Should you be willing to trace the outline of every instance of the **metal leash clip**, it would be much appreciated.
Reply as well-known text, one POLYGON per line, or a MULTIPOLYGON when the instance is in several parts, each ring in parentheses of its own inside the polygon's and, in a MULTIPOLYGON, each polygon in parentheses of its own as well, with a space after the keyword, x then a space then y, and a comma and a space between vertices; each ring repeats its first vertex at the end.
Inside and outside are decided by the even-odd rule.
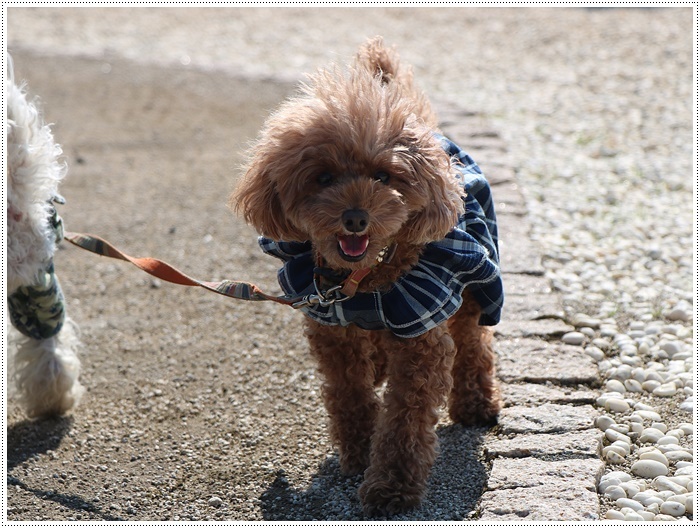
POLYGON ((293 308, 301 308, 307 306, 318 305, 322 307, 327 307, 337 302, 341 302, 351 297, 341 294, 340 290, 343 288, 343 283, 332 287, 324 292, 320 288, 315 276, 313 281, 316 293, 307 295, 300 300, 292 305, 293 308))

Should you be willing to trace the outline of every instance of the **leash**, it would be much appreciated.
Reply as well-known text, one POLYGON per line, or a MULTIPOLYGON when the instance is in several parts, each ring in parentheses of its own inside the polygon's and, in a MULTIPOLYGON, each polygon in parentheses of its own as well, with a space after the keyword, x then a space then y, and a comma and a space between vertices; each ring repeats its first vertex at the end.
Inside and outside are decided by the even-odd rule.
POLYGON ((167 282, 187 286, 197 286, 216 293, 232 298, 250 301, 272 301, 297 309, 314 305, 319 305, 325 307, 349 299, 355 295, 361 282, 371 272, 373 268, 364 268, 351 272, 349 276, 340 283, 324 291, 321 287, 315 274, 314 279, 314 285, 316 293, 303 296, 276 296, 267 294, 254 284, 246 282, 226 280, 216 282, 196 280, 163 261, 149 257, 138 258, 129 256, 98 236, 71 232, 64 232, 63 238, 78 247, 101 256, 127 261, 149 274, 167 282))

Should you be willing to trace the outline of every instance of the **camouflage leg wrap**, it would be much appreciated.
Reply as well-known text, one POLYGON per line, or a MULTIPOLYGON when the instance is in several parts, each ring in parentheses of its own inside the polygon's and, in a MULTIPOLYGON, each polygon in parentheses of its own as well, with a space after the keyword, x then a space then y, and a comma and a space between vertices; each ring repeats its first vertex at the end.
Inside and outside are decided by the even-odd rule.
POLYGON ((42 273, 38 282, 34 285, 21 287, 8 297, 9 312, 12 324, 24 335, 37 340, 47 339, 53 337, 59 333, 65 320, 65 306, 63 294, 57 277, 54 272, 53 262, 51 262, 46 271, 42 273))

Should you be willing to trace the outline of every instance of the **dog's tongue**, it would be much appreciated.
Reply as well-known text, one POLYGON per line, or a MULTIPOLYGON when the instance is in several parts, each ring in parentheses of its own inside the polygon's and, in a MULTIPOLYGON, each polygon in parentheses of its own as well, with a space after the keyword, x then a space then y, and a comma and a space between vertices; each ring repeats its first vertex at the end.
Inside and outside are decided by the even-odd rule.
POLYGON ((366 251, 369 244, 369 236, 365 235, 360 236, 354 235, 350 235, 346 236, 338 236, 338 239, 342 252, 351 257, 357 257, 361 255, 366 251))

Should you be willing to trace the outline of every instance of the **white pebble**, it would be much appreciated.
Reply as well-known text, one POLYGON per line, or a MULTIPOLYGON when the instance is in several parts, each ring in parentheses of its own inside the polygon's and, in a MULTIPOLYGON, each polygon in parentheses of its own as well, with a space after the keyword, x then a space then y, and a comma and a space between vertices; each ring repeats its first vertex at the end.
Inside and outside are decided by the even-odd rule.
POLYGON ((654 460, 663 464, 668 468, 669 463, 667 458, 664 454, 657 450, 646 452, 639 455, 639 460, 654 460))
POLYGON ((655 492, 651 491, 645 491, 637 494, 632 497, 635 500, 643 504, 647 509, 651 504, 655 504, 659 505, 663 503, 663 499, 659 498, 655 492))
POLYGON ((624 387, 627 391, 632 392, 639 393, 643 391, 642 384, 638 381, 634 379, 628 379, 624 381, 624 387))
POLYGON ((654 517, 655 517, 655 513, 648 511, 641 510, 643 511, 635 512, 645 521, 653 521, 654 517))
POLYGON ((668 498, 669 503, 670 502, 677 502, 681 504, 686 505, 687 499, 690 495, 691 494, 687 494, 679 495, 681 494, 677 495, 674 495, 668 498))
POLYGON ((618 432, 611 427, 606 430, 605 433, 606 438, 612 442, 618 441, 622 441, 628 444, 632 443, 630 437, 623 433, 618 432))
POLYGON ((667 436, 673 436, 679 439, 685 437, 685 432, 680 429, 676 428, 674 429, 668 430, 666 433, 667 436))
POLYGON ((687 461, 693 461, 693 455, 685 450, 679 449, 674 449, 665 453, 665 455, 670 462, 687 461))
POLYGON ((606 390, 622 394, 626 393, 625 385, 620 381, 616 379, 611 379, 606 382, 605 386, 606 390))
POLYGON ((585 341, 586 337, 583 333, 579 332, 568 332, 562 336, 562 341, 567 344, 574 345, 581 345, 585 341))
POLYGON ((597 347, 601 350, 605 350, 609 349, 611 345, 610 341, 604 338, 596 338, 592 340, 591 344, 597 347))
POLYGON ((614 419, 607 415, 600 415, 595 420, 595 425, 599 430, 604 431, 616 423, 614 419))
POLYGON ((694 512, 694 497, 695 496, 691 495, 687 497, 686 502, 686 508, 687 512, 693 514, 694 512))
POLYGON ((644 429, 639 438, 639 442, 651 442, 655 443, 665 435, 662 432, 655 428, 648 428, 644 429))
POLYGON ((635 407, 635 412, 640 416, 646 420, 655 421, 657 422, 661 420, 661 418, 659 414, 652 410, 648 410, 644 409, 638 410, 636 405, 635 407))
POLYGON ((641 386, 643 390, 648 392, 652 392, 658 388, 661 384, 661 382, 654 380, 645 380, 641 385, 641 386))
POLYGON ((222 499, 217 496, 212 496, 208 501, 209 506, 215 507, 217 508, 221 506, 223 502, 222 499))
POLYGON ((627 472, 619 471, 615 471, 608 473, 601 478, 601 483, 612 479, 616 479, 622 482, 627 482, 633 479, 627 472))
POLYGON ((629 404, 624 400, 620 398, 610 397, 605 402, 605 406, 606 410, 613 412, 622 413, 628 411, 630 408, 629 404))
POLYGON ((663 314, 668 320, 675 321, 690 321, 691 317, 687 310, 679 305, 668 311, 663 314))
POLYGON ((670 515, 663 514, 659 514, 654 516, 654 521, 675 521, 678 520, 674 517, 670 515))
POLYGON ((682 423, 677 427, 680 429, 686 434, 686 436, 694 434, 694 428, 693 424, 689 423, 682 423))
POLYGON ((672 481, 666 476, 659 476, 653 480, 653 484, 655 488, 661 492, 665 491, 669 491, 676 495, 680 494, 687 493, 687 489, 683 486, 672 481))
MULTIPOLYGON (((611 445, 604 447, 602 451, 603 456, 607 456, 609 452, 614 452, 623 457, 629 454, 629 445, 626 449, 620 445, 611 444, 611 445)), ((618 463, 620 462, 615 462, 618 463)))
POLYGON ((605 356, 604 352, 596 346, 587 346, 584 351, 586 354, 597 362, 603 359, 605 356))
POLYGON ((653 422, 651 425, 652 428, 657 429, 660 431, 665 434, 666 433, 668 429, 666 425, 664 423, 660 422, 653 422))
POLYGON ((615 465, 622 464, 626 461, 624 455, 614 450, 610 450, 605 453, 605 460, 609 463, 615 465))
POLYGON ((692 398, 687 400, 680 404, 679 409, 687 412, 692 413, 694 412, 694 402, 692 398))
POLYGON ((621 508, 630 508, 635 511, 644 510, 642 504, 632 499, 626 498, 619 498, 614 501, 616 505, 621 508))
POLYGON ((685 476, 694 477, 695 473, 695 466, 691 462, 685 461, 680 461, 676 463, 676 470, 674 476, 685 476))
POLYGON ((628 443, 623 440, 616 440, 608 447, 615 447, 624 450, 625 454, 625 455, 629 455, 631 451, 631 443, 628 443))
MULTIPOLYGON (((676 451, 684 452, 689 454, 690 450, 681 446, 678 444, 661 444, 663 445, 656 444, 656 448, 665 454, 676 451)), ((685 457, 680 457, 681 461, 685 457)))
POLYGON ((670 515, 675 517, 679 517, 685 514, 686 510, 685 505, 680 503, 671 501, 667 501, 660 506, 660 510, 662 514, 670 515))
POLYGON ((665 397, 669 397, 675 395, 677 391, 677 386, 673 383, 664 383, 659 386, 652 391, 655 396, 665 397))
POLYGON ((664 502, 667 500, 672 496, 676 494, 673 491, 669 490, 661 490, 663 491, 658 491, 658 496, 664 500, 664 502))
POLYGON ((646 499, 644 503, 645 509, 647 511, 654 512, 652 513, 658 514, 660 511, 660 505, 664 502, 662 498, 656 497, 651 497, 646 499))
POLYGON ((652 478, 668 474, 668 467, 662 463, 656 460, 644 459, 636 462, 631 466, 632 473, 643 478, 652 478))
POLYGON ((603 495, 609 487, 614 486, 618 486, 621 484, 621 480, 617 478, 613 478, 605 480, 601 480, 598 487, 598 492, 603 495))
POLYGON ((625 521, 636 522, 640 521, 644 521, 644 517, 640 514, 643 510, 638 511, 640 512, 629 512, 625 514, 624 519, 625 521))
POLYGON ((616 500, 622 498, 626 498, 627 494, 623 488, 619 486, 611 486, 606 489, 604 493, 604 497, 608 498, 611 500, 616 500))
POLYGON ((682 345, 677 341, 669 341, 665 342, 659 343, 659 347, 666 352, 672 358, 677 354, 682 351, 682 345))
POLYGON ((682 486, 687 489, 691 481, 691 477, 690 476, 686 476, 680 475, 675 474, 674 476, 670 477, 666 477, 668 480, 682 486))
POLYGON ((606 512, 605 517, 606 519, 613 520, 625 520, 625 515, 620 512, 619 511, 610 509, 606 512))
POLYGON ((649 369, 645 370, 645 379, 648 381, 656 381, 660 383, 664 381, 664 379, 657 371, 649 369))
POLYGON ((666 435, 659 438, 656 443, 659 445, 679 444, 679 439, 675 436, 670 435, 666 435))
POLYGON ((627 496, 631 498, 638 494, 641 490, 639 486, 634 481, 630 481, 621 484, 620 487, 626 492, 627 496))

